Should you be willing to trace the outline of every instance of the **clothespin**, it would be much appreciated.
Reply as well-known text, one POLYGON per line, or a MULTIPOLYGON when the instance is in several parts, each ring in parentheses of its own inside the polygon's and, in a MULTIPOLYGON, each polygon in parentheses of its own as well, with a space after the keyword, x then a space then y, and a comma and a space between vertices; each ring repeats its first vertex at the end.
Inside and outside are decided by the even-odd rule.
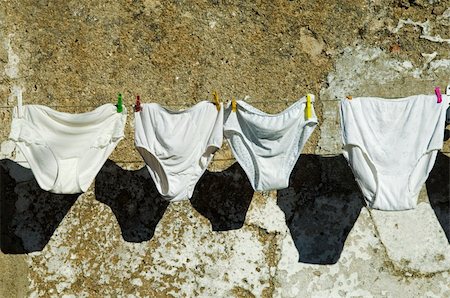
POLYGON ((437 103, 441 103, 442 101, 442 97, 441 92, 439 87, 435 87, 435 93, 437 97, 437 103))
MULTIPOLYGON (((448 107, 446 113, 446 122, 449 123, 450 123, 450 107, 448 107)), ((447 84, 446 91, 447 99, 450 95, 450 83, 448 86, 447 84)), ((450 102, 449 100, 449 104, 450 106, 450 102)))
POLYGON ((17 98, 17 114, 18 118, 22 118, 23 113, 22 108, 23 105, 22 100, 22 89, 18 89, 16 94, 17 98))
POLYGON ((237 104, 235 99, 233 97, 231 102, 232 112, 236 112, 237 110, 237 104))
POLYGON ((140 101, 140 97, 138 94, 136 97, 136 101, 135 106, 134 108, 135 112, 140 112, 142 110, 140 101))
POLYGON ((307 101, 306 99, 306 111, 305 109, 306 116, 306 120, 310 119, 311 118, 312 118, 311 100, 311 94, 307 94, 306 97, 307 101))
POLYGON ((349 95, 345 97, 349 100, 352 100, 352 96, 350 95, 349 95))
POLYGON ((117 109, 117 112, 120 113, 123 111, 123 103, 122 94, 120 93, 118 93, 117 109))
POLYGON ((218 94, 216 91, 213 91, 213 96, 214 102, 213 102, 216 106, 217 110, 220 111, 220 102, 218 94))

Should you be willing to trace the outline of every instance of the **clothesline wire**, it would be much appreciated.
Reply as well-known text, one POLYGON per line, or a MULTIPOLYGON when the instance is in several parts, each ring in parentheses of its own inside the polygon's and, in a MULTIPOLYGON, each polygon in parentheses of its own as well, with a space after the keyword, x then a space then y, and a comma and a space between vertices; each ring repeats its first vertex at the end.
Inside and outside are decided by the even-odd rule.
MULTIPOLYGON (((144 164, 145 163, 144 160, 127 160, 125 161, 113 161, 116 163, 140 163, 144 164)), ((227 161, 234 161, 237 159, 233 158, 226 158, 214 159, 213 157, 212 162, 215 162, 220 161, 218 162, 227 161)))
MULTIPOLYGON (((97 105, 46 105, 47 107, 54 108, 95 108, 100 106, 104 104, 101 103, 97 105)), ((263 104, 271 106, 285 104, 289 104, 297 102, 297 101, 289 100, 291 101, 277 101, 273 102, 255 101, 248 101, 248 103, 253 104, 263 104)), ((171 107, 186 107, 191 106, 196 104, 197 103, 187 104, 171 104, 157 103, 162 106, 171 107)), ((10 106, 0 106, 0 109, 6 109, 15 108, 15 104, 10 106)), ((134 105, 128 104, 129 105, 124 105, 124 106, 132 108, 135 106, 134 105)))

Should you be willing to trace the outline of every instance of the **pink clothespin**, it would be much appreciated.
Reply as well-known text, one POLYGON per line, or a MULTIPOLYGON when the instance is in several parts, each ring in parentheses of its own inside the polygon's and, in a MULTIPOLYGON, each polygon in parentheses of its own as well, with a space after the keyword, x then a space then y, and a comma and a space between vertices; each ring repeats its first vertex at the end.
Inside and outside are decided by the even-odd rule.
POLYGON ((138 112, 142 110, 140 102, 140 97, 138 94, 136 97, 135 112, 138 112))
POLYGON ((439 87, 435 87, 435 93, 437 97, 437 103, 441 103, 442 101, 442 95, 439 87))

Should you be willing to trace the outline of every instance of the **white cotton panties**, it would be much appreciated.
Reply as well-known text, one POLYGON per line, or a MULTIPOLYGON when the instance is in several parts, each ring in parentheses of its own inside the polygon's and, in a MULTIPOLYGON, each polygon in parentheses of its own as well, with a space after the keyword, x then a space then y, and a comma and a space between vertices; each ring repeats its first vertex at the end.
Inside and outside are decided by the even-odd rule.
POLYGON ((246 173, 253 188, 258 191, 288 188, 290 175, 301 153, 303 147, 314 130, 318 121, 311 103, 312 116, 309 120, 305 118, 306 96, 282 112, 277 114, 267 114, 240 100, 236 101, 236 112, 232 111, 230 103, 225 112, 224 135, 228 142, 236 159, 246 173))
POLYGON ((350 100, 342 100, 340 106, 343 146, 343 154, 347 160, 360 187, 369 207, 382 210, 402 210, 415 208, 421 187, 426 180, 434 164, 438 150, 442 148, 444 135, 446 111, 448 104, 448 97, 443 95, 443 103, 438 103, 435 95, 418 95, 399 99, 386 99, 371 97, 361 97, 350 100))
POLYGON ((159 192, 166 200, 173 201, 187 200, 192 197, 195 186, 210 162, 215 151, 221 147, 223 136, 223 107, 218 111, 215 105, 208 101, 202 101, 189 109, 181 111, 171 111, 155 103, 141 105, 142 110, 135 113, 135 142, 137 149, 145 161, 148 170, 159 192))
POLYGON ((42 105, 33 105, 17 106, 14 110, 9 139, 14 141, 26 159, 40 187, 44 190, 54 193, 69 194, 85 192, 88 188, 107 159, 118 143, 124 136, 124 128, 126 121, 126 109, 121 113, 117 112, 116 106, 109 104, 105 104, 90 112, 77 114, 71 114, 57 111, 42 105))

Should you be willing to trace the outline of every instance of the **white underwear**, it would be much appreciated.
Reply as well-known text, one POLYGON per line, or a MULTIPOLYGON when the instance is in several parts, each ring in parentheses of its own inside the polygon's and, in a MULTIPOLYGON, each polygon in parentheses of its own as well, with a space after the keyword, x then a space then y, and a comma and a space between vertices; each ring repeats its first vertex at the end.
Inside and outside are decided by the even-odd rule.
POLYGON ((215 105, 208 101, 202 101, 189 109, 181 111, 170 111, 155 103, 141 105, 142 110, 135 113, 135 142, 137 149, 145 161, 148 170, 159 192, 166 200, 175 201, 186 200, 192 197, 195 186, 210 162, 215 151, 221 147, 223 138, 223 106, 218 112, 215 105))
POLYGON ((314 130, 318 121, 311 103, 312 117, 306 121, 305 116, 306 98, 304 97, 279 114, 267 114, 242 101, 236 101, 236 112, 232 111, 230 103, 225 112, 224 135, 228 142, 236 159, 246 173, 253 188, 258 191, 288 188, 290 175, 301 153, 303 147, 314 130))
POLYGON ((67 194, 81 193, 86 191, 105 162, 118 143, 124 136, 124 128, 126 121, 126 109, 121 113, 117 112, 116 106, 109 104, 105 104, 90 112, 77 114, 71 114, 57 111, 42 105, 18 105, 14 110, 9 139, 14 141, 25 157, 41 189, 54 193, 67 194))
POLYGON ((443 103, 438 103, 435 95, 418 95, 401 99, 391 100, 369 97, 362 97, 351 100, 342 100, 340 105, 342 136, 344 146, 343 153, 348 162, 359 185, 369 207, 382 210, 402 210, 415 208, 418 195, 434 164, 438 150, 442 148, 444 135, 446 111, 448 104, 448 97, 443 95, 443 103))

